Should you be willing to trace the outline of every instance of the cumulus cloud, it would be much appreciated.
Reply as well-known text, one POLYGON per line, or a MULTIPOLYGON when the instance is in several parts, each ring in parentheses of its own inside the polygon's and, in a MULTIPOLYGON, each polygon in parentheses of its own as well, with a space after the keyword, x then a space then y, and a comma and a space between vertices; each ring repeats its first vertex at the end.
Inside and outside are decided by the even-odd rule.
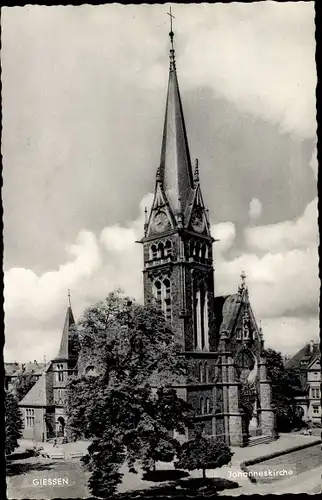
POLYGON ((257 219, 261 216, 262 210, 262 205, 260 201, 256 198, 252 198, 249 208, 249 216, 251 220, 257 219))
POLYGON ((318 168, 317 151, 317 145, 315 145, 314 151, 313 151, 311 159, 309 164, 311 168, 313 171, 315 179, 317 180, 318 174, 318 168))
POLYGON ((223 222, 212 226, 211 231, 213 237, 217 240, 216 245, 216 251, 222 253, 231 248, 234 242, 236 234, 236 230, 235 225, 231 222, 223 222))
MULTIPOLYGON (((125 226, 119 224, 104 228, 98 238, 93 234, 84 231, 79 235, 77 243, 68 248, 72 259, 57 270, 38 276, 28 269, 10 269, 5 275, 6 359, 34 359, 37 352, 40 360, 44 352, 48 360, 56 354, 59 344, 67 298, 67 288, 72 288, 74 309, 77 318, 86 307, 105 296, 119 285, 128 294, 142 301, 142 247, 136 241, 143 236, 144 207, 151 205, 153 196, 149 193, 141 202, 139 216, 125 226)), ((215 265, 216 271, 215 277, 216 295, 235 293, 239 282, 239 276, 242 269, 246 272, 252 306, 258 320, 262 320, 264 334, 268 345, 277 349, 293 352, 317 333, 318 292, 319 288, 318 271, 318 257, 316 241, 316 225, 311 225, 311 233, 303 233, 303 228, 316 213, 308 207, 300 218, 292 223, 286 220, 282 231, 279 224, 268 227, 248 228, 246 232, 247 249, 237 257, 229 258, 226 252, 234 246, 236 232, 235 226, 230 221, 212 226, 212 235, 221 241, 216 243, 215 265), (303 243, 297 248, 293 247, 299 240, 303 243)))
POLYGON ((249 248, 255 250, 260 250, 274 253, 290 250, 302 249, 311 246, 317 247, 318 241, 318 234, 317 219, 318 215, 317 204, 317 198, 308 204, 302 216, 296 219, 266 226, 259 226, 245 229, 245 236, 246 242, 249 248))
POLYGON ((143 236, 144 214, 145 206, 150 206, 153 196, 148 194, 141 200, 139 217, 126 226, 114 225, 103 229, 98 238, 91 232, 81 231, 75 244, 66 248, 72 259, 54 271, 50 271, 38 276, 32 270, 20 268, 12 268, 5 273, 5 304, 6 336, 5 359, 22 359, 26 361, 36 358, 42 361, 44 353, 48 360, 56 355, 59 345, 67 302, 67 290, 72 288, 72 300, 74 312, 77 318, 86 307, 99 300, 118 287, 137 299, 142 301, 142 247, 137 241, 143 236))
POLYGON ((317 336, 319 331, 318 322, 319 297, 318 254, 317 199, 314 199, 306 208, 303 214, 295 220, 264 226, 246 228, 244 232, 246 245, 246 249, 235 258, 229 259, 219 252, 218 257, 216 279, 217 287, 216 291, 218 295, 236 292, 240 273, 243 268, 246 272, 252 306, 257 318, 262 320, 263 324, 264 334, 269 346, 282 350, 294 352, 307 341, 317 336))
POLYGON ((208 28, 194 34, 187 42, 183 67, 190 68, 198 68, 190 83, 195 85, 210 81, 214 90, 227 99, 236 103, 238 107, 244 111, 259 115, 272 122, 279 124, 282 131, 296 133, 304 137, 314 137, 316 133, 316 114, 315 89, 317 81, 315 61, 315 47, 314 4, 310 2, 298 4, 294 2, 258 2, 250 4, 232 4, 209 6, 208 28), (211 44, 216 50, 206 50, 211 36, 211 44))

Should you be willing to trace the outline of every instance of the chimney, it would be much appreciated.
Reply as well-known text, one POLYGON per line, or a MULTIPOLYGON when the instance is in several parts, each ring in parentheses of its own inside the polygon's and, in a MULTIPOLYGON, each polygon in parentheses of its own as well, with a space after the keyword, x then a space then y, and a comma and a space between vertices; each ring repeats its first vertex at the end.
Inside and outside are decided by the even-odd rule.
POLYGON ((314 348, 314 340, 310 340, 309 345, 309 351, 312 355, 314 348))

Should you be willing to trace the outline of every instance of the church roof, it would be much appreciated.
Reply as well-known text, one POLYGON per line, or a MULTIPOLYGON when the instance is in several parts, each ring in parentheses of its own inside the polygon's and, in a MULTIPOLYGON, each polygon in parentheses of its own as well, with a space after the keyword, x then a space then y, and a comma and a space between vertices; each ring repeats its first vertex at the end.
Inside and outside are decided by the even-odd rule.
POLYGON ((241 307, 242 301, 241 295, 238 293, 229 295, 215 297, 214 304, 214 310, 216 321, 217 328, 217 332, 220 333, 225 330, 228 334, 231 333, 234 327, 241 307))
POLYGON ((58 353, 55 359, 67 359, 69 358, 71 353, 70 344, 70 331, 71 327, 75 324, 75 322, 71 306, 69 306, 66 313, 62 336, 60 345, 58 353))
POLYGON ((166 106, 165 118, 161 152, 160 170, 159 170, 161 182, 169 200, 171 207, 174 212, 184 212, 188 203, 191 202, 194 187, 192 169, 187 136, 184 117, 177 76, 173 45, 173 33, 170 32, 172 48, 170 51, 170 65, 166 106))

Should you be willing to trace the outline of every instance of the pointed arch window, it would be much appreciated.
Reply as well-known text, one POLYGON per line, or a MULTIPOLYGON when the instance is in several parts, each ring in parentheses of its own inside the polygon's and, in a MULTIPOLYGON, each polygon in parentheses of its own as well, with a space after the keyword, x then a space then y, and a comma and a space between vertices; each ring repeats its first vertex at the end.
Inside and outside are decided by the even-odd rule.
POLYGON ((204 372, 203 363, 201 362, 199 362, 199 380, 201 383, 204 382, 204 372))
POLYGON ((152 244, 149 250, 149 259, 152 260, 156 259, 158 254, 158 250, 156 244, 152 244))
POLYGON ((157 253, 157 257, 160 259, 163 259, 164 257, 164 246, 163 242, 159 242, 158 245, 157 253))
POLYGON ((199 261, 200 259, 201 248, 200 243, 198 240, 195 245, 195 250, 194 254, 195 260, 199 261))
POLYGON ((153 285, 153 293, 156 306, 160 308, 163 312, 166 320, 171 323, 172 317, 172 309, 171 288, 171 284, 170 279, 166 278, 162 280, 156 280, 153 285))
POLYGON ((192 238, 192 240, 190 240, 189 251, 189 256, 193 258, 194 257, 195 249, 195 242, 192 238))
POLYGON ((205 400, 202 396, 200 399, 200 411, 201 415, 204 415, 205 413, 205 400))
POLYGON ((58 364, 57 367, 57 380, 60 382, 64 381, 64 365, 62 364, 58 364))
POLYGON ((194 282, 193 289, 193 299, 194 309, 193 313, 194 323, 194 334, 195 348, 203 350, 204 349, 209 349, 208 322, 208 293, 207 288, 205 283, 202 279, 198 284, 194 282))
POLYGON ((154 291, 153 289, 155 301, 156 306, 161 308, 162 298, 162 285, 160 281, 158 280, 157 279, 154 283, 154 291))
POLYGON ((165 316, 166 321, 171 322, 172 317, 171 298, 171 285, 170 281, 167 277, 163 282, 163 308, 165 316))
POLYGON ((211 413, 210 406, 210 399, 211 398, 207 397, 205 403, 205 412, 206 414, 210 414, 211 413))
POLYGON ((165 246, 164 251, 165 257, 170 257, 172 254, 172 242, 169 240, 168 240, 165 242, 165 246))
POLYGON ((207 361, 204 364, 204 379, 207 384, 209 381, 209 367, 207 361))

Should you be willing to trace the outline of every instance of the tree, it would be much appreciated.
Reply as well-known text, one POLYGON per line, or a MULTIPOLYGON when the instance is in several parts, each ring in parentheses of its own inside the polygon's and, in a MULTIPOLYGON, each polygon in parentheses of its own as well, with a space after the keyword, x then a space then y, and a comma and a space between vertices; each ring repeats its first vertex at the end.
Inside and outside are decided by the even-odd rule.
POLYGON ((301 422, 296 406, 296 396, 302 393, 301 383, 298 371, 292 368, 289 369, 284 366, 282 354, 272 349, 267 349, 265 352, 267 370, 267 374, 272 383, 272 398, 276 413, 276 420, 277 430, 282 432, 289 431, 293 428, 299 426, 301 422))
POLYGON ((14 385, 14 390, 17 397, 18 401, 21 401, 37 381, 37 377, 35 376, 33 371, 29 371, 31 372, 24 372, 18 375, 14 385))
POLYGON ((18 440, 22 434, 23 423, 21 414, 17 398, 10 392, 6 392, 5 395, 5 453, 8 454, 12 453, 17 446, 18 448, 18 440))
POLYGON ((192 414, 190 406, 177 396, 176 392, 171 386, 172 382, 186 375, 187 364, 180 347, 173 340, 173 333, 160 311, 152 307, 144 307, 133 302, 119 293, 112 293, 103 301, 86 310, 77 327, 80 335, 80 351, 79 366, 83 366, 83 372, 70 383, 68 394, 68 430, 70 437, 76 439, 82 437, 94 439, 85 462, 88 468, 96 478, 96 495, 101 486, 103 496, 107 494, 105 490, 107 477, 112 474, 114 479, 108 487, 109 491, 116 488, 121 476, 115 469, 115 465, 121 465, 114 459, 126 461, 131 468, 138 461, 147 468, 162 456, 170 456, 177 441, 168 437, 174 430, 183 434, 186 425, 190 424, 192 414), (87 366, 97 366, 97 377, 85 373, 87 366), (110 451, 106 451, 106 447, 111 447, 110 451))
POLYGON ((182 444, 178 460, 175 464, 176 468, 191 470, 201 469, 203 474, 203 479, 206 479, 206 470, 218 468, 228 464, 231 460, 233 453, 227 445, 223 442, 218 441, 212 438, 208 438, 202 435, 202 431, 197 429, 195 438, 182 444))

